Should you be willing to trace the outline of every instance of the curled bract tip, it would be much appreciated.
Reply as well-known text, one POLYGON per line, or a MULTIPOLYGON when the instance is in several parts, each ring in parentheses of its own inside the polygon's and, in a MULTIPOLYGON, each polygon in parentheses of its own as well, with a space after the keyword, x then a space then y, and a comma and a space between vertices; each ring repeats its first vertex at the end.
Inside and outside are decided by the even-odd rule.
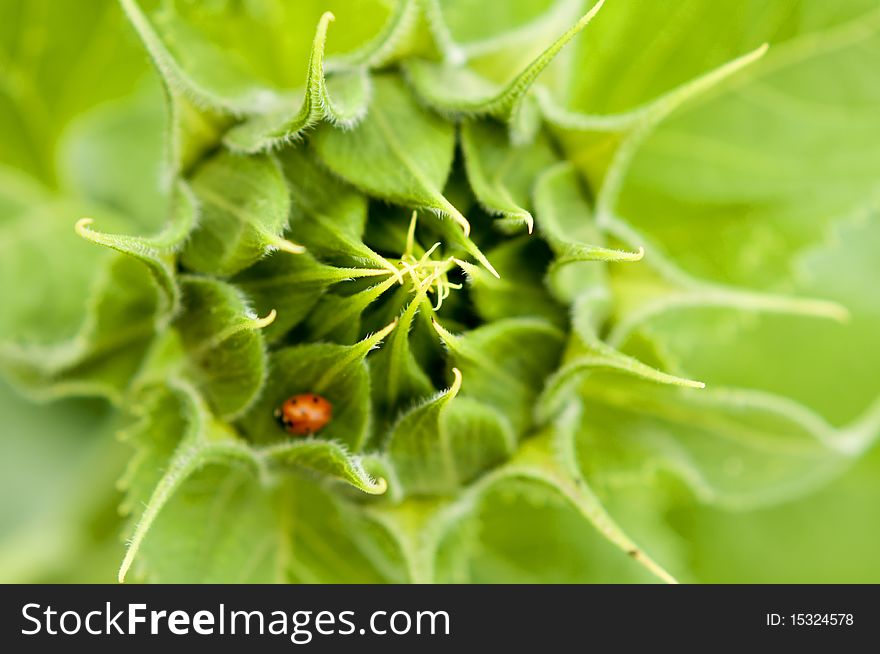
POLYGON ((277 317, 277 313, 275 309, 272 309, 265 317, 261 318, 256 318, 253 324, 256 329, 261 329, 266 327, 272 323, 275 319, 277 317))
POLYGON ((88 226, 94 223, 93 219, 89 217, 83 217, 76 222, 74 228, 76 233, 81 236, 85 236, 85 234, 88 230, 88 226))
POLYGON ((456 223, 458 223, 462 230, 465 237, 469 237, 471 229, 470 223, 465 216, 452 206, 450 211, 445 212, 448 213, 456 223))
POLYGON ((451 397, 455 397, 458 393, 461 387, 463 378, 462 374, 458 368, 452 367, 452 372, 454 376, 453 382, 450 387, 448 393, 451 397))
POLYGON ((384 494, 387 490, 388 484, 385 478, 381 477, 375 478, 373 486, 366 490, 369 494, 379 495, 384 494))
POLYGON ((272 244, 278 249, 293 254, 301 254, 306 252, 306 248, 303 246, 292 242, 286 239, 279 239, 272 244))

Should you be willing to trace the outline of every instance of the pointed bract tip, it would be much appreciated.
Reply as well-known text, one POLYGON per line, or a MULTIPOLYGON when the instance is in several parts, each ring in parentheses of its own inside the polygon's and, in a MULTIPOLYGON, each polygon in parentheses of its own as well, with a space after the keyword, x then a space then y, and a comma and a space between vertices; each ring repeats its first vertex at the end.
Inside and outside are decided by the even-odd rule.
POLYGON ((397 317, 393 321, 372 336, 372 339, 376 340, 377 343, 386 337, 390 333, 395 329, 398 324, 399 320, 397 317))
POLYGON ((273 309, 263 318, 258 318, 254 320, 254 325, 256 329, 261 329, 266 327, 272 323, 275 319, 277 317, 277 313, 275 309, 273 309))
POLYGON ((592 20, 602 7, 604 4, 605 0, 598 0, 594 6, 585 14, 580 18, 577 24, 578 27, 583 27, 592 20))

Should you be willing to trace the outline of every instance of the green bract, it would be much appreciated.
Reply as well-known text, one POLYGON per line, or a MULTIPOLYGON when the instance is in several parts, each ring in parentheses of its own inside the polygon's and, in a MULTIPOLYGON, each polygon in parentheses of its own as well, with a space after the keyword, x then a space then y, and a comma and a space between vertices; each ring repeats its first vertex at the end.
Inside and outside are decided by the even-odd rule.
MULTIPOLYGON (((0 545, 0 578, 62 578, 76 548, 90 548, 94 582, 122 559, 118 576, 165 582, 861 581, 880 578, 876 553, 823 537, 817 524, 828 521, 844 541, 859 529, 880 538, 872 477, 880 472, 875 444, 880 426, 880 84, 880 14, 870 1, 561 0, 161 1, 22 3, 0 0, 0 285, 0 371, 30 398, 58 401, 43 417, 3 392, 0 402, 12 436, 0 441, 2 468, 20 459, 48 489, 12 510, 0 499, 0 525, 14 536, 0 545), (287 433, 275 414, 287 397, 318 393, 334 407, 330 423, 310 437, 287 433), (775 567, 795 534, 804 534, 799 562, 775 567), (112 476, 121 478, 123 520, 112 517, 112 476)), ((11 472, 2 496, 29 496, 11 472)))

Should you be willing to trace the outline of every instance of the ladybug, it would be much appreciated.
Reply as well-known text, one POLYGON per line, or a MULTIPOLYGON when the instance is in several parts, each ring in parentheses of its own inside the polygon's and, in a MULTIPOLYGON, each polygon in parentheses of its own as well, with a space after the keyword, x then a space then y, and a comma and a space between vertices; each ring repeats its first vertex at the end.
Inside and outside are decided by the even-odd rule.
POLYGON ((319 431, 327 425, 332 416, 332 404, 322 396, 312 393, 305 393, 293 396, 284 401, 282 405, 275 410, 274 415, 288 433, 298 435, 310 435, 319 431))

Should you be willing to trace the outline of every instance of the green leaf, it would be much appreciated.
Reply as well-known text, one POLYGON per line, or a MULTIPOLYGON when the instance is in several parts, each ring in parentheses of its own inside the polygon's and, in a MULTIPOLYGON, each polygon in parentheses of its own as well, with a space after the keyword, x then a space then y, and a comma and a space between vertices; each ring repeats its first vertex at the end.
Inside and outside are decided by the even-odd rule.
POLYGON ((404 414, 391 430, 387 446, 388 455, 395 468, 398 480, 406 493, 416 495, 450 494, 488 468, 501 462, 511 455, 515 446, 515 437, 508 424, 493 410, 474 400, 455 399, 462 385, 462 374, 453 368, 454 382, 450 388, 404 414))
POLYGON ((487 322, 525 316, 542 318, 561 328, 565 327, 567 320, 565 308, 549 294, 542 278, 550 258, 545 246, 533 237, 524 236, 505 241, 488 252, 495 264, 500 276, 496 278, 475 265, 462 261, 458 264, 467 274, 474 306, 480 317, 487 322))
POLYGON ((459 225, 464 233, 463 237, 456 232, 456 240, 464 244, 467 250, 491 270, 491 265, 467 237, 470 230, 470 223, 444 196, 442 190, 450 171, 454 155, 455 137, 454 128, 443 120, 421 108, 397 76, 384 75, 374 78, 374 92, 366 119, 347 132, 326 125, 315 131, 311 142, 319 158, 333 172, 355 186, 375 196, 395 203, 427 209, 449 217, 459 225))
POLYGON ((329 441, 335 440, 358 452, 369 437, 370 409, 369 405, 370 385, 365 356, 396 327, 396 322, 352 346, 328 344, 301 345, 277 350, 271 356, 269 373, 261 395, 241 421, 242 428, 254 441, 271 442, 285 438, 285 431, 275 416, 275 410, 289 397, 302 393, 314 393, 324 397, 331 403, 333 412, 331 420, 320 433, 320 438, 329 441))
POLYGON ((252 264, 270 252, 278 249, 295 254, 303 252, 302 248, 283 238, 289 214, 289 198, 283 176, 277 162, 265 155, 241 156, 222 152, 199 167, 191 178, 191 185, 199 204, 198 224, 182 253, 182 264, 198 272, 225 275, 233 274, 252 264))
POLYGON ((428 208, 448 215, 464 226, 468 223, 441 193, 448 177, 454 153, 455 135, 453 127, 420 107, 398 77, 385 75, 374 78, 374 91, 367 117, 351 130, 345 131, 324 125, 312 135, 311 142, 320 159, 332 171, 347 181, 371 194, 400 204, 428 208))
POLYGON ((874 448, 869 455, 862 458, 851 471, 825 488, 798 501, 754 512, 728 512, 705 506, 684 506, 676 509, 667 519, 682 534, 696 579, 702 583, 870 583, 880 578, 873 555, 874 546, 877 541, 876 500, 876 483, 880 450, 874 448), (769 542, 776 544, 769 552, 764 545, 769 542))
POLYGON ((557 255, 548 273, 548 282, 555 295, 561 299, 570 302, 584 292, 592 292, 606 284, 606 268, 598 262, 619 262, 638 261, 644 256, 644 249, 634 252, 612 249, 604 247, 604 240, 593 220, 593 212, 583 195, 575 170, 569 163, 561 163, 545 171, 535 182, 534 197, 539 231, 557 255))
MULTIPOLYGON (((58 397, 99 395, 120 405, 154 335, 158 305, 156 289, 147 270, 132 259, 115 257, 102 264, 90 295, 59 296, 72 313, 70 320, 54 325, 54 330, 44 333, 42 342, 35 340, 40 337, 39 327, 44 317, 37 316, 34 327, 27 334, 31 339, 7 339, 0 347, 0 367, 15 385, 36 399, 53 399, 58 397), (58 327, 69 328, 78 326, 77 331, 71 334, 58 331, 58 327)), ((43 283, 55 284, 59 281, 50 271, 43 283)), ((76 272, 75 262, 70 269, 73 277, 76 272)))
POLYGON ((285 539, 278 532, 279 519, 272 504, 272 496, 246 471, 214 463, 207 463, 191 473, 176 489, 173 497, 156 518, 138 550, 139 565, 134 578, 153 583, 275 583, 288 581, 279 568, 285 556, 285 539))
POLYGON ((93 230, 90 226, 94 221, 90 218, 83 218, 78 221, 75 228, 78 234, 88 240, 131 256, 145 264, 152 274, 162 294, 164 305, 162 313, 168 316, 174 316, 179 309, 180 299, 180 291, 175 275, 176 254, 182 247, 195 223, 196 208, 195 199, 186 183, 179 182, 175 190, 170 221, 162 232, 152 237, 142 237, 119 234, 108 234, 93 230))
POLYGON ((574 346, 569 348, 564 365, 554 372, 547 381, 536 407, 536 414, 540 422, 550 422, 561 409, 567 399, 576 392, 575 386, 592 372, 601 369, 611 370, 651 382, 698 389, 706 388, 704 383, 666 373, 650 366, 609 346, 597 338, 584 342, 577 342, 574 346))
POLYGON ((240 292, 233 286, 210 278, 182 277, 181 282, 183 297, 183 310, 174 325, 180 335, 187 359, 187 373, 205 396, 218 416, 227 419, 235 418, 245 412, 258 396, 266 376, 267 358, 264 339, 260 330, 273 322, 276 315, 274 309, 263 319, 255 315, 240 292))
POLYGON ((329 340, 346 344, 354 343, 362 335, 362 314, 394 285, 399 283, 397 277, 390 277, 385 280, 350 294, 327 294, 307 319, 305 325, 310 336, 315 339, 329 340))
MULTIPOLYGON (((54 197, 28 177, 10 172, 3 174, 0 190, 4 219, 0 227, 3 235, 0 262, 0 280, 7 291, 4 295, 4 310, 0 315, 0 336, 5 340, 27 340, 31 342, 51 343, 71 338, 84 320, 84 309, 95 275, 95 264, 101 261, 100 253, 75 236, 72 225, 87 208, 78 203, 54 197), (27 290, 19 281, 26 278, 30 281, 27 290), (35 261, 41 261, 43 266, 33 267, 35 261), (44 302, 41 298, 53 298, 54 302, 44 302)), ((114 215, 103 212, 101 217, 118 225, 122 222, 114 215)))
POLYGON ((547 376, 557 366, 562 350, 562 332, 544 321, 529 318, 503 320, 483 326, 460 335, 451 334, 434 319, 434 327, 449 351, 450 358, 467 380, 466 395, 495 408, 510 421, 516 434, 521 435, 533 423, 532 410, 535 399, 547 376))
MULTIPOLYGON (((524 67, 512 77, 508 68, 503 82, 497 82, 480 75, 479 69, 487 66, 487 60, 472 62, 476 70, 448 62, 437 64, 418 59, 410 59, 404 68, 417 93, 431 106, 443 112, 488 115, 504 120, 510 120, 518 110, 521 100, 534 81, 566 44, 588 24, 602 7, 604 0, 599 0, 592 8, 524 67)), ((570 13, 566 6, 562 12, 570 13)), ((467 58, 467 50, 461 52, 467 58)), ((483 53, 485 59, 492 60, 483 53)))
POLYGON ((259 315, 267 315, 273 310, 277 312, 275 320, 264 329, 266 340, 273 342, 280 339, 294 327, 310 316, 316 304, 329 288, 338 283, 365 277, 389 275, 389 271, 381 269, 355 268, 338 268, 320 263, 307 253, 293 257, 284 252, 279 252, 265 258, 233 277, 230 282, 245 293, 259 315))
POLYGON ((329 65, 332 70, 363 66, 376 69, 380 69, 410 54, 424 49, 424 40, 422 30, 422 2, 418 0, 400 0, 394 3, 394 9, 380 31, 354 51, 330 57, 329 65))
MULTIPOLYGON (((399 21, 385 3, 375 1, 356 6, 343 2, 303 2, 294 7, 278 0, 271 0, 260 5, 239 5, 235 4, 195 5, 183 2, 166 3, 157 10, 144 11, 144 4, 131 0, 122 0, 123 7, 154 62, 171 87, 181 89, 199 104, 234 114, 267 114, 294 106, 302 96, 302 87, 309 87, 310 57, 320 73, 326 23, 336 14, 341 25, 327 47, 330 52, 350 55, 371 38, 375 37, 379 47, 387 23, 399 21), (319 47, 315 47, 312 39, 314 27, 323 22, 314 40, 319 47)), ((396 30, 385 31, 385 39, 396 34, 396 30)))
POLYGON ((487 121, 465 120, 461 126, 461 145, 469 182, 482 207, 491 214, 502 216, 495 225, 507 232, 519 231, 524 225, 531 234, 534 222, 531 212, 531 195, 536 176, 557 161, 548 141, 539 137, 529 145, 513 146, 502 127, 487 121))
MULTIPOLYGON (((417 312, 426 310, 426 289, 411 297, 405 309, 400 315, 396 329, 390 336, 387 344, 377 354, 370 358, 369 365, 371 380, 372 399, 377 431, 383 442, 391 424, 401 409, 435 392, 430 379, 417 361, 410 344, 410 334, 417 312)), ((400 290, 409 298, 409 289, 404 288, 400 290)))
POLYGON ((158 230, 168 212, 171 186, 167 175, 164 137, 167 130, 163 92, 159 84, 151 79, 149 84, 142 84, 132 96, 99 105, 74 118, 67 127, 57 147, 56 156, 59 182, 67 193, 112 210, 132 221, 132 231, 158 230))
POLYGON ((369 92, 369 79, 364 71, 337 74, 327 81, 324 77, 324 50, 328 24, 335 18, 331 12, 325 12, 322 16, 316 31, 309 60, 304 96, 301 107, 292 116, 289 109, 282 109, 252 118, 232 128, 225 136, 224 141, 231 149, 249 152, 266 150, 294 140, 306 129, 325 119, 341 127, 351 127, 365 115, 369 92))
POLYGON ((755 391, 728 389, 683 390, 603 373, 588 376, 581 390, 585 418, 579 428, 578 445, 584 472, 595 483, 613 489, 616 484, 649 483, 659 473, 670 473, 686 483, 701 501, 740 509, 775 503, 803 494, 842 471, 850 456, 846 442, 819 416, 794 402, 755 391))
POLYGON ((335 442, 316 440, 297 440, 277 443, 265 446, 259 450, 262 457, 269 463, 288 468, 298 468, 344 482, 367 494, 376 495, 383 494, 387 488, 387 481, 382 477, 374 478, 364 469, 360 458, 349 453, 345 447, 335 442))
POLYGON ((394 268, 389 262, 364 244, 362 238, 367 218, 367 199, 353 188, 341 182, 321 168, 306 148, 286 148, 278 157, 292 196, 291 221, 291 231, 299 241, 305 244, 309 251, 317 257, 346 266, 360 266, 365 264, 375 268, 394 268))
MULTIPOLYGON (((368 511, 368 516, 386 529, 387 533, 399 542, 399 549, 407 557, 411 581, 425 583, 437 580, 438 570, 437 563, 443 560, 442 547, 451 534, 483 507, 495 494, 513 486, 521 496, 546 505, 548 501, 562 503, 575 510, 578 519, 566 533, 568 538, 578 537, 578 547, 589 547, 592 553, 597 547, 590 537, 576 531, 579 526, 589 525, 619 551, 611 557, 607 550, 595 552, 618 568, 631 567, 622 574, 633 574, 633 564, 666 582, 674 583, 676 579, 630 539, 608 513, 576 467, 570 451, 571 419, 578 414, 566 413, 555 427, 526 442, 510 462, 480 478, 448 502, 427 503, 423 500, 409 500, 397 506, 373 506, 368 511)), ((534 554, 551 548, 545 540, 525 558, 531 568, 544 557, 534 554)), ((510 515, 498 522, 498 528, 510 529, 510 515)), ((481 512, 480 521, 492 521, 493 515, 481 512)))
MULTIPOLYGON (((122 509, 129 512, 140 506, 145 507, 137 521, 133 523, 127 551, 119 570, 118 579, 123 582, 141 547, 161 513, 175 499, 175 494, 192 476, 208 466, 225 465, 241 462, 256 469, 262 476, 267 474, 264 463, 223 423, 216 419, 193 387, 180 381, 173 381, 167 392, 160 389, 146 396, 139 421, 124 436, 139 449, 122 482, 128 493, 122 509)), ((212 516, 203 514, 201 521, 206 523, 212 516)), ((160 547, 159 560, 166 558, 160 547)), ((261 538, 258 531, 250 534, 256 538, 261 538)), ((210 493, 216 493, 216 486, 212 486, 210 493)))
POLYGON ((278 512, 281 517, 279 530, 287 545, 283 561, 284 581, 295 583, 386 583, 390 581, 402 581, 395 553, 382 551, 380 560, 378 551, 386 544, 361 520, 355 520, 336 494, 321 486, 303 478, 291 477, 279 491, 278 512))
POLYGON ((274 476, 290 471, 308 470, 315 474, 343 480, 368 493, 383 493, 386 482, 368 476, 357 459, 349 457, 339 445, 317 441, 275 444, 259 450, 247 444, 212 415, 193 387, 173 379, 170 388, 147 388, 140 410, 141 418, 124 436, 138 449, 122 482, 128 493, 122 509, 129 512, 141 505, 145 507, 138 521, 133 524, 129 547, 118 575, 122 582, 139 552, 142 559, 141 572, 154 581, 200 581, 234 579, 240 582, 286 581, 285 562, 293 555, 292 544, 285 532, 292 513, 276 510, 275 503, 289 503, 287 480, 276 486, 271 482, 274 476), (166 555, 170 548, 176 553, 172 558, 166 555), (257 476, 246 474, 245 468, 255 472, 257 476))
POLYGON ((207 158, 220 145, 223 134, 233 122, 233 118, 218 111, 197 105, 179 90, 168 86, 166 81, 167 110, 169 114, 169 127, 167 139, 169 143, 167 155, 169 162, 168 168, 174 175, 188 175, 202 160, 207 158))
POLYGON ((747 315, 724 308, 692 306, 655 314, 630 333, 621 346, 628 348, 640 338, 648 337, 660 347, 679 369, 714 384, 758 389, 792 398, 818 411, 834 424, 841 425, 857 418, 880 394, 880 381, 874 373, 877 365, 876 334, 880 324, 880 305, 876 296, 866 289, 878 275, 876 251, 880 237, 880 222, 874 209, 866 209, 838 222, 822 244, 804 251, 793 262, 793 289, 803 293, 813 293, 842 303, 849 311, 850 319, 844 322, 804 320, 796 316, 763 314, 747 315))

